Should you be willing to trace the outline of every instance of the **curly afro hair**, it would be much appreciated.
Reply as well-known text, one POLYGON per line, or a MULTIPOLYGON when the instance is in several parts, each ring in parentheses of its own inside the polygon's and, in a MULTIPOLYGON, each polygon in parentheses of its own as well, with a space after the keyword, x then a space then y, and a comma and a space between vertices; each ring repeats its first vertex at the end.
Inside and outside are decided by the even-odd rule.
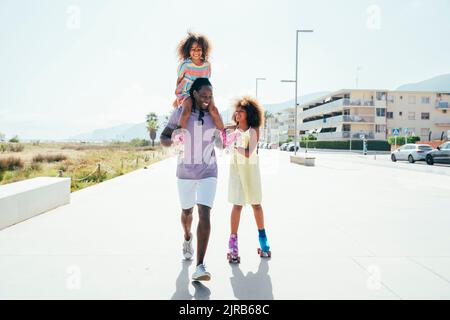
POLYGON ((193 44, 196 43, 202 48, 202 58, 204 61, 208 61, 209 56, 211 48, 210 42, 206 36, 199 34, 188 32, 187 36, 180 42, 177 48, 177 52, 179 60, 182 61, 190 58, 190 50, 193 44))
MULTIPOLYGON (((263 125, 264 121, 264 111, 262 106, 259 101, 252 97, 246 96, 237 100, 234 105, 235 111, 239 107, 246 111, 248 125, 252 128, 259 128, 263 125)), ((236 117, 234 113, 232 120, 236 123, 236 117)))

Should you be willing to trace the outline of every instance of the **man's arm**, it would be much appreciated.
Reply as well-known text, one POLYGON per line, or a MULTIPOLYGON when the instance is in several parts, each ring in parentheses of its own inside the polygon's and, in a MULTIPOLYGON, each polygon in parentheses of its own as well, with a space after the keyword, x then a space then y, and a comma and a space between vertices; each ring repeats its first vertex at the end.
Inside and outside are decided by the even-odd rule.
POLYGON ((178 110, 173 111, 166 126, 163 130, 160 136, 160 141, 162 146, 166 147, 170 147, 173 143, 172 138, 173 133, 176 129, 180 114, 180 110, 176 109, 178 110))
POLYGON ((167 125, 162 132, 160 136, 160 141, 162 146, 166 147, 170 147, 171 146, 173 142, 172 139, 172 135, 174 131, 175 130, 169 127, 167 125))

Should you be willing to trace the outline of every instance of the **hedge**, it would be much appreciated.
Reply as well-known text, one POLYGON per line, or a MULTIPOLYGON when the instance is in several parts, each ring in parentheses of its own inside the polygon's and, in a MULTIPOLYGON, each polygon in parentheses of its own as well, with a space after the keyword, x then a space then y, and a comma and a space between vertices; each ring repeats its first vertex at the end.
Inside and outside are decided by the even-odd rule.
MULTIPOLYGON (((405 138, 404 136, 400 136, 394 137, 395 136, 391 136, 389 137, 388 138, 388 142, 390 145, 394 145, 395 143, 395 137, 397 145, 404 145, 405 143, 405 138)), ((407 137, 407 143, 411 143, 413 144, 420 140, 420 137, 416 136, 411 136, 407 137)))
MULTIPOLYGON (((350 150, 350 141, 308 141, 308 148, 327 149, 346 150, 350 150)), ((367 149, 370 151, 390 151, 391 148, 388 142, 384 140, 367 140, 367 149)), ((352 150, 363 150, 363 140, 352 140, 351 147, 352 150)), ((299 145, 303 148, 306 148, 306 141, 301 141, 299 145)))

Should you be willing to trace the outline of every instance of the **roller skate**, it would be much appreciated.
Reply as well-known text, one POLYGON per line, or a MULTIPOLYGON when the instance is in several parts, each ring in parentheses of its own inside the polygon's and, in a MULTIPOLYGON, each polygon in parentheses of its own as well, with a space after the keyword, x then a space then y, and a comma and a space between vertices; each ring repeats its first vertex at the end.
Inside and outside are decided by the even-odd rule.
POLYGON ((235 263, 240 263, 240 257, 238 254, 238 242, 237 235, 233 234, 230 236, 229 243, 229 251, 227 254, 227 259, 229 262, 230 263, 237 264, 235 263))
POLYGON ((259 234, 259 238, 260 248, 257 249, 257 252, 260 257, 265 258, 271 258, 271 254, 270 247, 268 243, 266 234, 265 233, 265 229, 261 229, 263 230, 258 230, 259 234))

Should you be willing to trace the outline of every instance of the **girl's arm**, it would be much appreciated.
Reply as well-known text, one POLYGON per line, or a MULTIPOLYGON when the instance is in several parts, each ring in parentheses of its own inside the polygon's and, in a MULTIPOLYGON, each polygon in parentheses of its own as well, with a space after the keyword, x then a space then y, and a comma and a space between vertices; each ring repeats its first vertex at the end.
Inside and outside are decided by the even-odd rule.
POLYGON ((250 157, 253 153, 257 147, 257 146, 259 139, 260 134, 259 130, 261 129, 257 128, 255 129, 251 128, 250 131, 250 139, 249 144, 247 148, 238 147, 236 148, 238 152, 247 158, 251 158, 250 157))

